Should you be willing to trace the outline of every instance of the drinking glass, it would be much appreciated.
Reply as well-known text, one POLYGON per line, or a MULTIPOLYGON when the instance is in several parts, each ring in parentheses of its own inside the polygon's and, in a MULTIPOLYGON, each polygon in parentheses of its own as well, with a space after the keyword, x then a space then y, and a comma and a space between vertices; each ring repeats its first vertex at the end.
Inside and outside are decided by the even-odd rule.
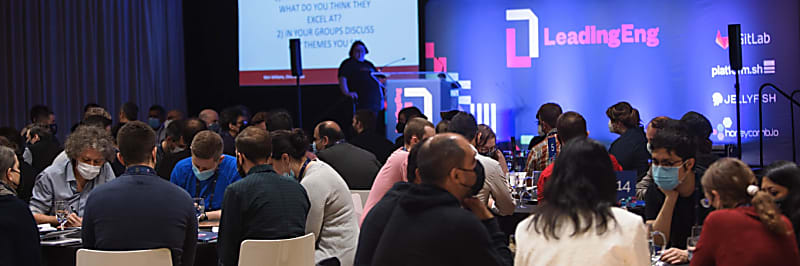
POLYGON ((687 238, 687 244, 688 258, 691 262, 691 260, 693 256, 693 252, 695 251, 697 243, 699 242, 700 235, 702 230, 702 226, 697 225, 692 227, 691 236, 687 238))
POLYGON ((193 204, 196 211, 196 218, 198 219, 198 223, 200 218, 204 213, 205 211, 204 201, 203 198, 193 198, 193 204))
POLYGON ((70 207, 68 203, 66 201, 62 200, 58 200, 57 202, 56 200, 54 206, 57 220, 62 230, 64 229, 64 226, 68 219, 70 212, 70 207))

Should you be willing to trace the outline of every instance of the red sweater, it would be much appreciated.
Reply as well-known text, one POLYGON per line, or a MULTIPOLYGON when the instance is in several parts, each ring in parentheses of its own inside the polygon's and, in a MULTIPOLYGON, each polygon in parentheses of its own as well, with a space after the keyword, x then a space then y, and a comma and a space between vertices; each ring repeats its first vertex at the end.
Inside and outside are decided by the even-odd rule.
MULTIPOLYGON (((542 171, 539 178, 537 182, 537 190, 538 188, 537 200, 541 203, 544 199, 544 188, 545 182, 549 179, 552 174, 554 163, 551 163, 542 171)), ((623 171, 622 166, 618 162, 614 155, 609 154, 613 167, 615 171, 623 171)))
MULTIPOLYGON (((705 220, 702 232, 691 262, 691 266, 712 265, 723 265, 727 266, 748 265, 768 266, 773 265, 787 266, 800 265, 800 257, 793 233, 783 235, 779 235, 772 232, 760 221, 754 207, 741 207, 737 208, 716 210, 710 213, 705 220)), ((791 223, 787 218, 782 216, 783 221, 791 229, 791 223)))

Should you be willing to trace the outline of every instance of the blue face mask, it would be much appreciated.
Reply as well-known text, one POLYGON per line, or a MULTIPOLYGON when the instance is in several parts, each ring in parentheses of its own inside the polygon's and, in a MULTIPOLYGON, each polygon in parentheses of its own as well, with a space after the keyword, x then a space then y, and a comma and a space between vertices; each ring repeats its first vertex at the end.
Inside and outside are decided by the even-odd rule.
POLYGON ((293 170, 289 170, 291 171, 289 173, 285 173, 284 176, 285 176, 292 179, 296 179, 296 176, 293 170))
POLYGON ((317 147, 316 142, 312 142, 312 152, 315 154, 319 153, 318 152, 318 151, 317 147))
POLYGON ((197 178, 198 180, 203 181, 207 180, 213 176, 215 172, 215 169, 212 169, 204 171, 201 172, 193 163, 192 168, 193 172, 197 178))
POLYGON ((658 166, 653 165, 652 172, 653 177, 655 182, 657 186, 665 190, 672 190, 676 188, 680 184, 678 176, 680 166, 676 167, 672 167, 658 166))
POLYGON ((149 118, 148 119, 148 125, 152 127, 153 129, 157 129, 159 128, 161 124, 158 118, 151 117, 149 118))
POLYGON ((221 129, 218 123, 213 123, 208 126, 208 129, 214 132, 220 132, 221 129))

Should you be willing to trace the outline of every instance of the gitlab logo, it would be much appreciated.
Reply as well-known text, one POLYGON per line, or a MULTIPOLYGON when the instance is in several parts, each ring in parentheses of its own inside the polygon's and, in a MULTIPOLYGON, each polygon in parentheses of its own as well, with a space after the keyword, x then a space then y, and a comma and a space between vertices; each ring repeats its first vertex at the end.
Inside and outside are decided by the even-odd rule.
MULTIPOLYGON (((771 35, 766 32, 761 33, 741 33, 740 38, 740 42, 742 46, 749 45, 766 45, 771 43, 772 39, 771 35)), ((728 49, 730 42, 730 36, 722 36, 720 30, 718 30, 715 39, 715 43, 723 49, 728 49)))
POLYGON ((717 34, 715 40, 716 44, 720 46, 721 48, 726 49, 729 47, 729 39, 727 36, 723 37, 722 38, 721 33, 718 29, 717 34))

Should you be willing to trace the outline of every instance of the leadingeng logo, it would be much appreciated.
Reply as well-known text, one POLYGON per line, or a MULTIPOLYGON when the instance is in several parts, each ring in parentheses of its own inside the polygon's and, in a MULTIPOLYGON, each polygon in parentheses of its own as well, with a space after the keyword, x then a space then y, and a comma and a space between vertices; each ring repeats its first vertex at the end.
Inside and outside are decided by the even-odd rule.
MULTIPOLYGON (((732 119, 729 117, 724 117, 721 123, 717 124, 716 128, 713 130, 712 135, 716 137, 719 141, 723 141, 727 138, 736 138, 737 136, 735 128, 731 128, 732 126, 732 119)), ((765 128, 761 130, 755 129, 746 130, 744 129, 740 132, 742 132, 742 139, 754 138, 758 138, 760 133, 763 133, 764 137, 780 137, 780 130, 776 128, 765 128)))
MULTIPOLYGON (((776 59, 764 59, 762 62, 755 65, 749 66, 745 66, 740 70, 739 75, 759 75, 776 74, 776 59)), ((711 68, 711 77, 714 78, 720 76, 730 76, 735 74, 735 71, 731 69, 730 65, 717 65, 711 68)))

